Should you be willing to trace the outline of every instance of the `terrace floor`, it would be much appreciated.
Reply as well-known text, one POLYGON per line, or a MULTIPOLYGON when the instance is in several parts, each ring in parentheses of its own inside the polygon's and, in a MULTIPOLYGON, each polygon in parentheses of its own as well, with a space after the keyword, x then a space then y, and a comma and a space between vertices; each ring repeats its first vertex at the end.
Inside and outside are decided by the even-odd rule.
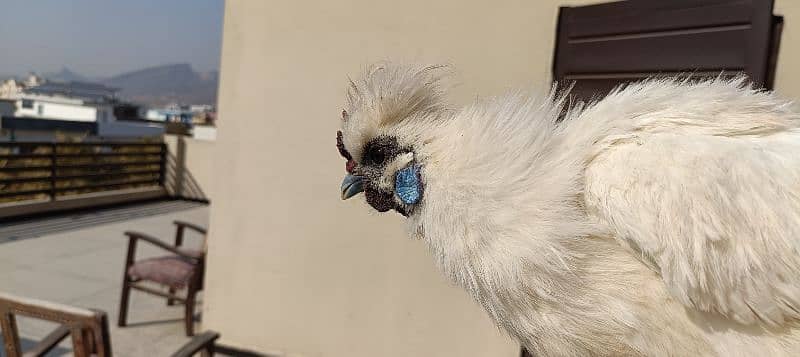
MULTIPOLYGON (((178 201, 168 201, 79 213, 12 223, 0 223, 0 290, 11 294, 77 306, 104 310, 108 313, 113 353, 119 356, 168 356, 190 340, 184 335, 182 305, 167 307, 165 299, 132 290, 128 317, 129 327, 117 328, 117 315, 127 240, 122 233, 127 230, 137 230, 170 241, 174 238, 173 220, 180 219, 206 226, 208 221, 208 206, 200 204, 178 201)), ((39 340, 53 329, 54 325, 21 318, 17 321, 24 346, 39 340)), ((140 242, 136 258, 165 254, 156 248, 140 242)), ((72 354, 68 340, 49 355, 58 356, 72 354)), ((200 238, 187 231, 186 246, 199 246, 200 238)))

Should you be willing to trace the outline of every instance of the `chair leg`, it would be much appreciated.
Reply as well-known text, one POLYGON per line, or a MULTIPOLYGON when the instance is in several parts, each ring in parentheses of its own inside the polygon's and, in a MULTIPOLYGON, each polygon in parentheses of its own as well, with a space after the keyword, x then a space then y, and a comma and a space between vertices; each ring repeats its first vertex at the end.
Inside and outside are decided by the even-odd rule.
POLYGON ((20 344, 20 340, 15 315, 7 311, 3 311, 0 315, 0 330, 2 330, 2 334, 0 334, 4 340, 4 347, 5 355, 9 357, 22 356, 22 350, 20 344))
POLYGON ((196 287, 192 283, 187 290, 187 296, 185 304, 185 318, 184 316, 186 335, 189 336, 194 336, 194 315, 195 305, 196 287))
POLYGON ((213 357, 215 352, 214 349, 213 345, 211 345, 202 350, 201 351, 201 357, 213 357))
POLYGON ((130 284, 126 277, 123 282, 120 304, 119 308, 118 325, 120 327, 126 326, 127 322, 127 318, 129 301, 130 289, 131 289, 130 284))
MULTIPOLYGON (((168 298, 167 301, 167 306, 172 306, 175 304, 175 300, 168 298)), ((174 295, 176 293, 176 289, 171 287, 167 290, 170 295, 174 295)))
POLYGON ((88 354, 92 355, 96 354, 98 349, 95 338, 94 337, 94 333, 91 329, 87 328, 83 330, 83 336, 88 354))

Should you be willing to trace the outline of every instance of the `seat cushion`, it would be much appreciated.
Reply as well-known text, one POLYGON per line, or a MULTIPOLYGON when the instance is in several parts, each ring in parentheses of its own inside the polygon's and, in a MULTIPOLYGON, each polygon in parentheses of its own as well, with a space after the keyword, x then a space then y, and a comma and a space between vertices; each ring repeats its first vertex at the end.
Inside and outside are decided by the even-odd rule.
POLYGON ((198 266, 194 264, 188 259, 177 256, 164 256, 145 259, 136 262, 130 266, 127 273, 130 278, 137 281, 142 280, 150 281, 176 288, 182 288, 187 285, 196 272, 198 266))

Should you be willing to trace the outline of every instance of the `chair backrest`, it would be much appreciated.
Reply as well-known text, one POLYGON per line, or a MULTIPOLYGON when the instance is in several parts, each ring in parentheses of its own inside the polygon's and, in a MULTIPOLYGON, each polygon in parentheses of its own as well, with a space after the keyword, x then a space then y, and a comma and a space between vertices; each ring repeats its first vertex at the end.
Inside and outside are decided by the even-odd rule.
POLYGON ((173 222, 176 226, 175 242, 175 246, 179 247, 183 245, 185 235, 186 235, 187 228, 191 231, 202 236, 202 239, 200 247, 203 252, 207 252, 207 244, 208 232, 206 228, 187 222, 177 220, 173 222))
POLYGON ((65 338, 71 335, 73 347, 73 353, 76 357, 93 356, 110 357, 112 353, 106 314, 102 311, 85 309, 38 300, 20 297, 0 292, 0 327, 3 333, 5 353, 7 357, 18 357, 23 355, 20 344, 19 334, 16 319, 17 315, 58 323, 58 327, 29 351, 24 352, 24 356, 43 356, 65 338))
POLYGON ((578 7, 562 7, 559 12, 556 45, 553 64, 553 79, 564 86, 574 83, 573 96, 583 100, 601 97, 620 84, 660 75, 691 74, 695 76, 731 76, 744 72, 756 86, 772 90, 783 21, 782 17, 773 15, 773 0, 672 0, 668 1, 630 0, 578 7))

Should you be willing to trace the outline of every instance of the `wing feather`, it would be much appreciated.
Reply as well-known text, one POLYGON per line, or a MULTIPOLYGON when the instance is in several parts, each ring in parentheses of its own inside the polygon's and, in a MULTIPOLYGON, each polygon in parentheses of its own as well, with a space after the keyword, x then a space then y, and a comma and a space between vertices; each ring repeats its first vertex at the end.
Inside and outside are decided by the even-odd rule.
POLYGON ((593 160, 586 172, 586 202, 589 212, 610 226, 619 241, 657 269, 674 297, 686 306, 708 312, 715 312, 745 324, 761 323, 773 326, 781 325, 788 319, 800 319, 800 154, 800 135, 788 132, 765 137, 727 137, 721 136, 657 134, 615 145, 593 160))

